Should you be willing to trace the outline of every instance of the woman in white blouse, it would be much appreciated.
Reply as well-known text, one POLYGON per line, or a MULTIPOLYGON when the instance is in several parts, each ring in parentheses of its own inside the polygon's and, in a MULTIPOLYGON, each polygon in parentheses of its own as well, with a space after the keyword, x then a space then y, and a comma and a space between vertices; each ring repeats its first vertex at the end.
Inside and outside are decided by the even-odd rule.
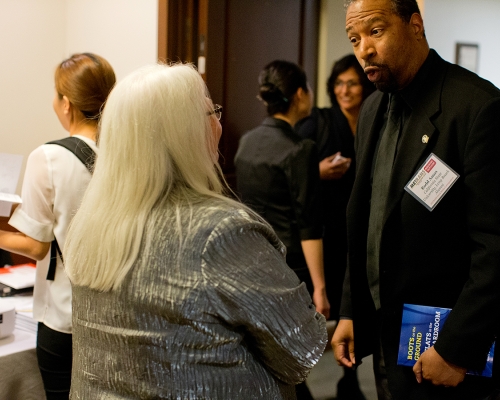
MULTIPOLYGON (((69 150, 57 144, 45 144, 33 150, 28 159, 22 189, 23 204, 16 209, 9 222, 19 233, 0 231, 0 248, 37 260, 37 267, 33 311, 34 318, 38 321, 37 353, 39 366, 44 384, 47 399, 68 399, 70 386, 72 358, 71 286, 63 266, 65 240, 68 227, 81 202, 82 197, 91 178, 88 168, 69 150)), ((55 93, 53 108, 62 125, 74 139, 77 146, 89 147, 96 153, 96 139, 101 109, 115 82, 115 75, 109 63, 101 57, 90 53, 74 54, 57 66, 55 74, 55 93)))

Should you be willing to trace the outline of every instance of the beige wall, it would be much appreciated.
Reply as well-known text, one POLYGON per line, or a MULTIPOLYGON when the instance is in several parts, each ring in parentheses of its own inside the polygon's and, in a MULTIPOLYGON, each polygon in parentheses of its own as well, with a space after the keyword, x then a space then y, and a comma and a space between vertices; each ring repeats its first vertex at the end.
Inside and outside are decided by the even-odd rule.
POLYGON ((37 145, 53 137, 62 136, 63 132, 52 110, 52 100, 54 92, 53 73, 55 63, 65 55, 65 9, 60 0, 0 0, 0 47, 1 51, 0 74, 0 113, 1 117, 0 134, 0 152, 27 155, 37 145))
POLYGON ((66 51, 68 55, 78 52, 87 51, 94 52, 106 58, 114 68, 119 80, 130 72, 145 64, 157 62, 158 0, 65 0, 67 4, 66 27, 66 51))
MULTIPOLYGON (((0 74, 0 112, 2 123, 0 129, 0 152, 24 155, 23 171, 29 153, 40 144, 66 135, 52 109, 52 101, 54 94, 53 72, 56 65, 63 59, 76 52, 90 51, 105 57, 111 63, 120 79, 133 70, 142 65, 155 62, 157 57, 157 36, 158 0, 0 0, 0 47, 1 51, 0 74)), ((21 181, 16 192, 20 194, 21 181)))
POLYGON ((336 60, 349 53, 352 53, 352 47, 347 38, 345 31, 345 19, 344 0, 321 0, 321 6, 320 17, 319 40, 318 71, 318 86, 316 89, 316 104, 320 107, 327 107, 331 105, 326 91, 326 82, 330 73, 332 65, 336 60))
POLYGON ((500 88, 500 73, 499 69, 500 59, 498 39, 500 35, 500 29, 498 21, 500 14, 500 0, 428 0, 426 4, 425 25, 426 33, 430 46, 436 50, 444 60, 455 62, 456 43, 478 44, 478 57, 477 74, 500 88))

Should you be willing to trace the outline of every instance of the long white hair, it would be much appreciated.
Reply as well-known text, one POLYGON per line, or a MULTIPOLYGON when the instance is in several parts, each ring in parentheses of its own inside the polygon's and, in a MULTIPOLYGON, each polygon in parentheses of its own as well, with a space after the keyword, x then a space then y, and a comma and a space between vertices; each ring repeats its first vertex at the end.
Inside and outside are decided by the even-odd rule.
POLYGON ((169 207, 175 207, 180 200, 201 197, 217 197, 234 202, 222 195, 225 186, 221 180, 222 175, 213 150, 217 148, 211 126, 210 118, 207 114, 213 107, 204 82, 194 67, 188 64, 146 66, 134 72, 118 83, 109 96, 102 117, 99 144, 100 148, 93 177, 86 192, 81 206, 71 224, 65 246, 64 253, 67 273, 73 284, 105 291, 118 287, 137 257, 146 222, 154 207, 168 202, 169 207))

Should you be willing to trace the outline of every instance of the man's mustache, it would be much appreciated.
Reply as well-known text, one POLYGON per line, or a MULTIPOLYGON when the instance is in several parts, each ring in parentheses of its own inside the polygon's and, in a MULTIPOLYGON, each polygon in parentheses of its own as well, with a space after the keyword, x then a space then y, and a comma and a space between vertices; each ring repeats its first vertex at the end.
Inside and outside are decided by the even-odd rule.
POLYGON ((367 62, 364 63, 363 69, 365 69, 369 67, 386 68, 387 68, 387 65, 385 64, 381 64, 367 61, 367 62))

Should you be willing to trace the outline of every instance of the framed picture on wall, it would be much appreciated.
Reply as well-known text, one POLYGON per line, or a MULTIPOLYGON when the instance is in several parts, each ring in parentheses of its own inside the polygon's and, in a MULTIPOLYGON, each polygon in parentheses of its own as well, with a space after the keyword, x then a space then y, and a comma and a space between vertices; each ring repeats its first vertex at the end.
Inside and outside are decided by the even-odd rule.
POLYGON ((478 54, 479 48, 478 44, 474 44, 456 43, 456 50, 455 63, 473 72, 478 73, 478 54))

